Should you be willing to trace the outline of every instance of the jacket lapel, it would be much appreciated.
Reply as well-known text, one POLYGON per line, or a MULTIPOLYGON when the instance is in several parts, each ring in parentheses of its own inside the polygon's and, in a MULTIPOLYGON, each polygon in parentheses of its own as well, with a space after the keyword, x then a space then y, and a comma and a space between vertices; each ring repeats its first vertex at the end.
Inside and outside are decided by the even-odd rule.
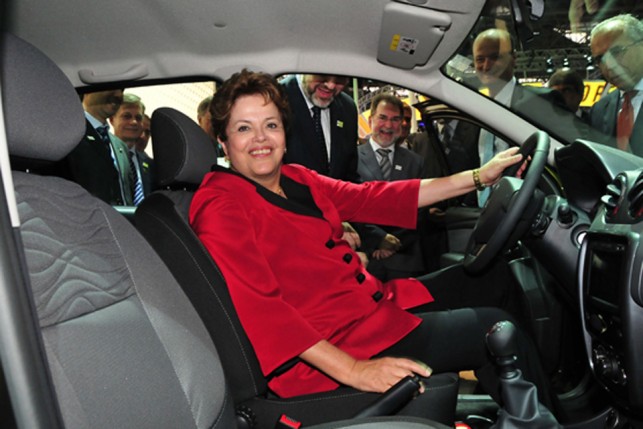
POLYGON ((639 111, 639 113, 636 118, 634 126, 630 140, 631 149, 633 153, 639 156, 643 156, 643 111, 639 111))
POLYGON ((390 181, 401 180, 408 178, 407 171, 409 167, 409 160, 406 156, 406 153, 402 150, 396 149, 394 153, 394 157, 393 162, 390 181))
POLYGON ((341 142, 343 142, 344 110, 337 97, 330 106, 330 123, 331 137, 330 154, 330 169, 339 163, 335 162, 341 155, 341 142))
POLYGON ((382 174, 379 164, 370 143, 367 143, 358 147, 359 159, 359 163, 363 165, 366 173, 368 173, 368 177, 365 173, 362 178, 361 176, 362 181, 380 180, 384 180, 382 174))
POLYGON ((293 76, 286 84, 288 90, 289 100, 293 114, 293 121, 291 122, 296 129, 295 135, 301 140, 293 143, 303 146, 308 153, 307 158, 315 170, 323 174, 328 174, 328 171, 324 168, 325 164, 322 161, 324 154, 321 147, 316 144, 316 137, 314 133, 314 126, 311 112, 299 87, 297 79, 293 76))

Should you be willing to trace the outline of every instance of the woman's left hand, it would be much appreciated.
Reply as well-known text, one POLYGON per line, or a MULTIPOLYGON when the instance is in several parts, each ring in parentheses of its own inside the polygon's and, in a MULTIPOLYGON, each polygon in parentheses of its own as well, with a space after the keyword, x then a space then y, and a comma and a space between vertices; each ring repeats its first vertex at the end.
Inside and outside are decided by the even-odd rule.
MULTIPOLYGON (((481 182, 486 186, 491 186, 497 182, 502 178, 502 174, 505 169, 522 160, 522 156, 517 154, 519 147, 514 147, 503 151, 494 156, 490 161, 485 164, 479 169, 481 182)), ((521 167, 521 171, 525 169, 526 164, 521 167)))

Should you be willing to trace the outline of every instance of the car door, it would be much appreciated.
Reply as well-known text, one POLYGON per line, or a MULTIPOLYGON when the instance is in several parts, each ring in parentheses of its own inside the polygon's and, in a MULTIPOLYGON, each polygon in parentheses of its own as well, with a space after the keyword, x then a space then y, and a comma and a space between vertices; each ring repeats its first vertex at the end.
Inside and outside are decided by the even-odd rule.
MULTIPOLYGON (((414 106, 421 112, 422 120, 419 134, 411 140, 429 148, 429 153, 423 154, 429 165, 429 177, 440 177, 479 167, 481 159, 478 142, 482 135, 493 136, 497 148, 512 147, 520 144, 493 130, 474 118, 438 101, 430 100, 414 106), (436 169, 437 163, 443 166, 436 169), (440 160, 431 162, 432 158, 440 160)), ((430 213, 432 226, 443 230, 447 240, 442 247, 443 252, 439 256, 439 267, 448 266, 461 260, 465 252, 468 241, 475 226, 484 202, 479 192, 474 191, 459 198, 447 202, 430 213)), ((549 168, 541 180, 539 186, 546 194, 563 194, 554 168, 549 168)), ((507 120, 511 119, 512 112, 507 111, 507 120)), ((422 154, 423 148, 416 147, 416 151, 422 154)))

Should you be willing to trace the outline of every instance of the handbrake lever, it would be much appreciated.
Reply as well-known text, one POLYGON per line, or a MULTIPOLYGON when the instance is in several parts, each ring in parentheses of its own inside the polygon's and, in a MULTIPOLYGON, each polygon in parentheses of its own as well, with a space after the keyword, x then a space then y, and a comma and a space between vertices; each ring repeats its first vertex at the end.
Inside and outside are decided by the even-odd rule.
POLYGON ((420 379, 418 375, 407 376, 383 393, 381 397, 377 399, 374 403, 368 406, 357 414, 354 418, 360 418, 378 416, 384 416, 393 415, 402 408, 419 394, 420 384, 420 379))

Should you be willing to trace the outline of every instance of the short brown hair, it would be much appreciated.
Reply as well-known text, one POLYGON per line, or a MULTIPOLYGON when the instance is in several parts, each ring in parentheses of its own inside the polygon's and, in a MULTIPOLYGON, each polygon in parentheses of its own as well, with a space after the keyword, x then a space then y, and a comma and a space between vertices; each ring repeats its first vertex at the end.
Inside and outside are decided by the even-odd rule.
POLYGON ((283 86, 278 83, 276 79, 267 73, 259 72, 254 72, 244 69, 242 71, 234 74, 224 82, 214 95, 210 106, 210 110, 214 135, 222 141, 227 141, 227 136, 225 130, 229 122, 231 111, 238 98, 243 96, 261 94, 267 102, 273 102, 279 111, 284 128, 287 132, 290 119, 290 110, 288 101, 283 86))
POLYGON ((371 115, 373 115, 379 105, 380 104, 385 102, 396 107, 399 110, 401 118, 404 114, 404 104, 395 94, 391 93, 378 93, 372 100, 370 108, 371 112, 371 115))

